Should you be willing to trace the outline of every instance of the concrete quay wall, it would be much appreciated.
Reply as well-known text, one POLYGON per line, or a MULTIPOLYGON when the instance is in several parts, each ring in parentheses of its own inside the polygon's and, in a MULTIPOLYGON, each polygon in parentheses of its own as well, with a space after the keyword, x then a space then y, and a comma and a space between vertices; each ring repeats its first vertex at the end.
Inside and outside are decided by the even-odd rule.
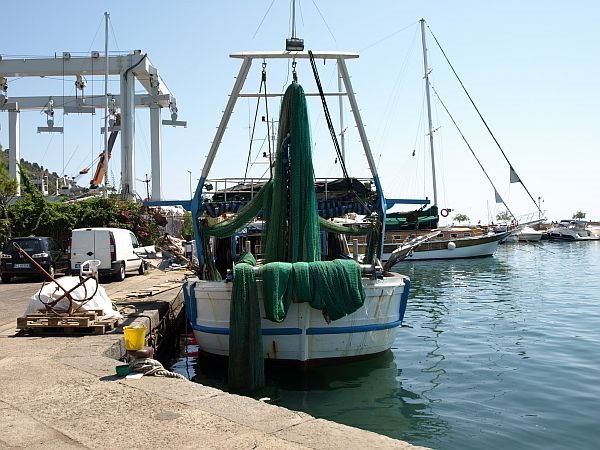
MULTIPOLYGON (((39 287, 40 282, 0 284, 0 423, 0 448, 124 448, 186 448, 227 449, 250 448, 291 449, 380 449, 384 448, 407 449, 418 448, 404 442, 293 411, 184 380, 145 376, 137 381, 115 376, 115 367, 121 363, 115 359, 124 355, 123 335, 118 332, 101 335, 65 336, 22 335, 16 331, 16 318, 24 312, 31 296, 39 287)), ((129 277, 122 283, 103 284, 111 298, 120 305, 129 305, 130 314, 125 321, 142 320, 154 328, 169 309, 174 310, 180 305, 182 273, 153 270, 148 275, 129 277)))

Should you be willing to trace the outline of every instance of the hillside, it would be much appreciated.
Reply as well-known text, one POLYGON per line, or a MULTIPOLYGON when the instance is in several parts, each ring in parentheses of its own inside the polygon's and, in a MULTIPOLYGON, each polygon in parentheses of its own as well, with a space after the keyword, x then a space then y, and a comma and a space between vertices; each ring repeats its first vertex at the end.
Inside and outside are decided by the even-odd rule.
MULTIPOLYGON (((45 173, 48 177, 49 192, 55 192, 57 183, 59 176, 55 171, 50 173, 48 169, 41 166, 34 162, 34 164, 21 158, 20 164, 24 171, 27 173, 31 180, 40 179, 45 173)), ((8 150, 5 150, 0 144, 0 166, 8 169, 8 158, 9 160, 8 150)))

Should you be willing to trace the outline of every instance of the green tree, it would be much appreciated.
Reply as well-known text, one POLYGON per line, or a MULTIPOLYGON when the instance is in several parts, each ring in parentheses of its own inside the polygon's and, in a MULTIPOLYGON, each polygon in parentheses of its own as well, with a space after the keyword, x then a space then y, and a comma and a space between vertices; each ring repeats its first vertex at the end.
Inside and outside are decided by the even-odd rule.
POLYGON ((585 219, 586 215, 586 213, 581 211, 579 211, 574 214, 573 214, 572 218, 575 219, 580 220, 585 219))
POLYGON ((509 222, 512 220, 512 216, 507 210, 502 212, 501 212, 496 215, 496 220, 500 222, 509 222))
POLYGON ((183 216, 182 237, 187 240, 192 240, 194 237, 194 232, 191 212, 187 211, 186 210, 183 216))
POLYGON ((460 213, 458 214, 456 214, 453 219, 454 220, 460 223, 462 222, 466 222, 470 220, 468 216, 464 214, 460 213))
MULTIPOLYGON (((99 197, 92 197, 78 202, 68 203, 61 201, 47 201, 37 187, 32 184, 29 177, 29 170, 24 166, 33 167, 28 163, 19 165, 22 184, 22 195, 16 202, 12 201, 16 193, 16 181, 9 179, 6 160, 2 159, 0 163, 0 215, 0 239, 4 242, 8 236, 45 235, 55 238, 62 246, 66 247, 73 228, 112 227, 125 228, 134 232, 142 245, 152 245, 164 232, 165 218, 156 210, 152 210, 138 203, 123 199, 117 196, 107 198, 99 197)), ((5 153, 0 149, 0 156, 5 153)))
MULTIPOLYGON (((12 236, 11 221, 10 223, 8 212, 8 205, 13 200, 16 195, 17 189, 17 180, 11 180, 8 171, 8 162, 3 160, 0 164, 0 242, 5 242, 8 238, 12 236)), ((0 152, 2 152, 2 147, 0 144, 0 152)))

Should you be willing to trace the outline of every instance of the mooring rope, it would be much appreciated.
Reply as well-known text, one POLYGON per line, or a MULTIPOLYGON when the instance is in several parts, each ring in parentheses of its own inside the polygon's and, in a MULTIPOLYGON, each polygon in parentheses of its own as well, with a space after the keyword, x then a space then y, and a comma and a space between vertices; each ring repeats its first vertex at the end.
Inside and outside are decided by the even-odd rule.
POLYGON ((132 361, 129 365, 131 370, 135 372, 142 373, 145 375, 150 375, 187 380, 183 375, 170 371, 166 370, 160 362, 156 360, 149 358, 140 358, 132 361))

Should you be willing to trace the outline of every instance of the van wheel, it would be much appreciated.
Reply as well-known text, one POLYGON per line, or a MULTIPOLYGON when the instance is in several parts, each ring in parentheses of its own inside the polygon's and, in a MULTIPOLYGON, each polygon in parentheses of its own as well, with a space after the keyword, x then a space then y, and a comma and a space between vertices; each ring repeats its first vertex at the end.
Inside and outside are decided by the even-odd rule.
POLYGON ((144 261, 142 261, 138 270, 138 274, 141 275, 143 275, 144 274, 146 269, 146 265, 144 261))
POLYGON ((121 262, 119 271, 116 275, 116 280, 118 281, 122 281, 124 280, 126 275, 125 268, 125 264, 121 262))
POLYGON ((6 274, 2 274, 0 277, 3 283, 10 283, 12 278, 11 275, 6 274))

